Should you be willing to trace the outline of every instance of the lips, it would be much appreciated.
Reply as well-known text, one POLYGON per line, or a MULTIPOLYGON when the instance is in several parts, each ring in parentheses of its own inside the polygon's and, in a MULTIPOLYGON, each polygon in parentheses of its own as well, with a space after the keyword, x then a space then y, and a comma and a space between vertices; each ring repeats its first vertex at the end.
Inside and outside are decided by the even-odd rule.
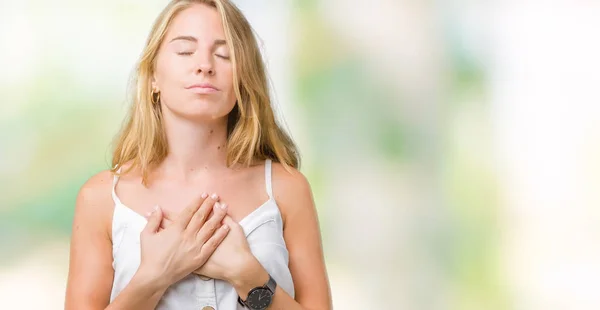
POLYGON ((212 84, 208 83, 201 83, 197 84, 193 84, 186 87, 186 89, 187 89, 195 93, 203 94, 214 93, 220 91, 217 87, 212 84))

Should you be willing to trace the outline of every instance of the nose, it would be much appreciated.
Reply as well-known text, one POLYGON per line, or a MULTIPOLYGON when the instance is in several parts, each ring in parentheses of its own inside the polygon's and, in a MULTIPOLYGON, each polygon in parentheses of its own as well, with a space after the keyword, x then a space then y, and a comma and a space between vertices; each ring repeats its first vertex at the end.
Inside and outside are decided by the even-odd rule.
POLYGON ((203 58, 199 59, 196 65, 196 74, 200 74, 202 73, 206 75, 214 75, 215 73, 214 67, 212 61, 208 58, 210 57, 201 57, 203 58))
POLYGON ((198 66, 196 70, 196 74, 204 73, 205 74, 213 76, 215 72, 211 64, 202 64, 198 66))

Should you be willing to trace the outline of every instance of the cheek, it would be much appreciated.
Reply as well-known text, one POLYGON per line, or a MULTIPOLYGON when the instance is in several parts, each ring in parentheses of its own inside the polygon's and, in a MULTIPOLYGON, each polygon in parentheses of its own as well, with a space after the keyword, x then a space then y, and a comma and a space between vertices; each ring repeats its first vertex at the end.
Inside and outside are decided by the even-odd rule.
POLYGON ((180 63, 175 57, 168 55, 163 55, 157 59, 156 71, 155 75, 156 75, 158 85, 163 89, 171 87, 171 83, 177 81, 182 74, 181 70, 184 68, 184 64, 180 63))
POLYGON ((236 96, 232 83, 231 82, 229 90, 227 93, 227 97, 225 98, 228 108, 233 108, 237 99, 236 96))
POLYGON ((233 78, 233 72, 230 66, 228 66, 223 68, 222 72, 224 73, 221 75, 222 81, 221 85, 227 90, 228 98, 226 99, 230 100, 234 100, 235 102, 235 96, 233 78))

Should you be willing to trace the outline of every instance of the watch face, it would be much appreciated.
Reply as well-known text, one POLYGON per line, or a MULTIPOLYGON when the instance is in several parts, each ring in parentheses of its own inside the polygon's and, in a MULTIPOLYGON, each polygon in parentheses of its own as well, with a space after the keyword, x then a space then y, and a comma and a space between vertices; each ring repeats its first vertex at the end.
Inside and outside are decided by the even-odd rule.
POLYGON ((253 309, 264 309, 268 307, 271 303, 272 297, 272 292, 265 288, 259 288, 261 289, 256 289, 250 292, 246 301, 247 304, 253 309))

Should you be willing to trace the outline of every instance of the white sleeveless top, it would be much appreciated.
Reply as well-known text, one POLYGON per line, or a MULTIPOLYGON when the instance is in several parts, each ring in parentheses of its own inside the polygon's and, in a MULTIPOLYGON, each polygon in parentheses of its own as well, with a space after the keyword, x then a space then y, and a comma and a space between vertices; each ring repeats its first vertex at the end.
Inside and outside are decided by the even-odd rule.
MULTIPOLYGON (((289 258, 283 235, 283 225, 280 211, 273 197, 271 182, 271 160, 267 160, 265 164, 265 170, 266 190, 270 199, 263 204, 239 222, 245 233, 252 253, 275 280, 279 286, 294 298, 294 290, 291 273, 288 266, 289 258)), ((114 278, 110 299, 111 303, 130 281, 140 265, 140 234, 147 222, 146 218, 121 203, 115 192, 118 176, 114 176, 112 194, 115 204, 112 226, 113 246, 113 260, 114 278)), ((237 303, 238 294, 228 282, 214 279, 204 280, 195 274, 190 274, 178 282, 170 286, 161 299, 156 308, 162 310, 198 310, 202 309, 209 310, 240 310, 245 309, 237 303)))

